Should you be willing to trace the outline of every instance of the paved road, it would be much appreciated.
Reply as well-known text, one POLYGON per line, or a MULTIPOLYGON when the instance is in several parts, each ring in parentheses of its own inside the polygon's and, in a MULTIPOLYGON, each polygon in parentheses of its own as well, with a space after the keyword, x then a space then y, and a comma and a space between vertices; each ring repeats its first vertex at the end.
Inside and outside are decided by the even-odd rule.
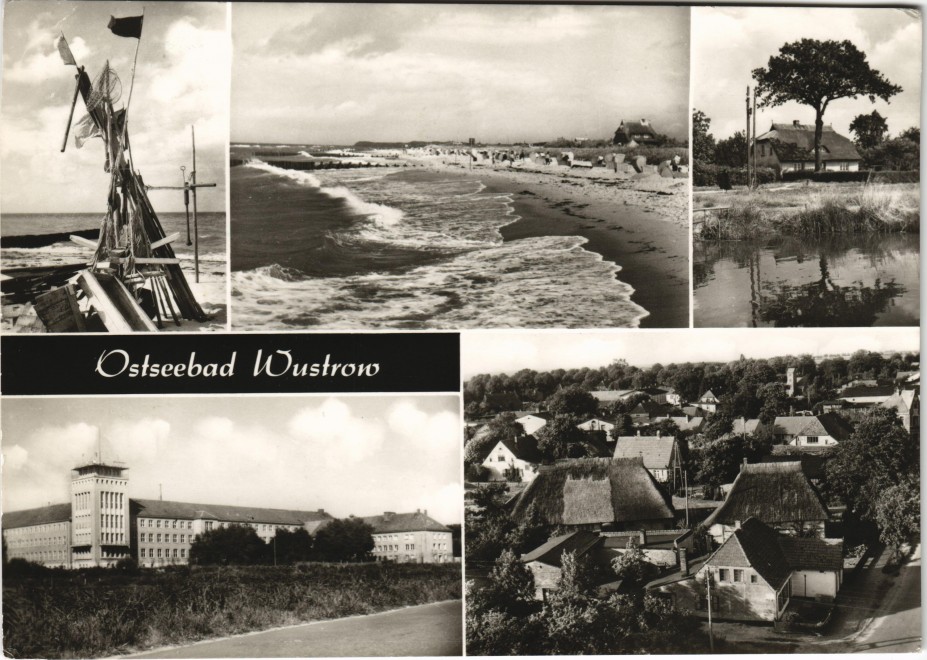
POLYGON ((417 606, 371 615, 306 624, 178 647, 173 647, 131 656, 135 658, 228 658, 390 656, 445 656, 462 654, 462 601, 456 600, 417 606))
POLYGON ((919 553, 903 566, 891 589, 886 594, 879 611, 872 621, 854 641, 855 652, 911 652, 920 650, 922 645, 921 583, 920 557, 919 553))

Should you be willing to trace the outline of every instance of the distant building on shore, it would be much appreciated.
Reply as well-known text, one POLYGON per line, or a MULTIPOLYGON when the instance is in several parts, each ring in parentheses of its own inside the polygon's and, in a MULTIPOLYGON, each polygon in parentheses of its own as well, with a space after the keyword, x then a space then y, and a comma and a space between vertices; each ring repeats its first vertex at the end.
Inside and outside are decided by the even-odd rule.
MULTIPOLYGON (((808 124, 802 124, 797 120, 789 124, 781 123, 773 123, 769 131, 756 137, 756 161, 759 166, 773 168, 781 173, 787 171, 814 170, 815 164, 814 142, 815 136, 815 126, 808 124)), ((821 145, 822 166, 824 170, 851 171, 859 171, 862 159, 853 142, 848 138, 839 134, 829 125, 825 125, 822 132, 821 145)))
POLYGON ((613 144, 621 146, 628 146, 634 143, 638 145, 651 145, 659 143, 659 137, 647 119, 643 118, 638 121, 622 121, 616 131, 613 140, 613 144))
MULTIPOLYGON (((133 558, 142 566, 158 566, 189 563, 191 545, 198 535, 217 528, 237 525, 250 526, 264 542, 271 542, 279 529, 290 531, 304 529, 312 534, 335 518, 323 510, 306 511, 128 498, 127 467, 94 460, 74 468, 71 473, 71 501, 28 510, 3 512, 2 533, 8 559, 20 558, 51 567, 79 568, 115 565, 120 559, 133 558)), ((396 541, 396 547, 414 545, 412 549, 394 553, 395 557, 373 555, 378 559, 390 558, 398 561, 453 562, 450 530, 417 511, 413 514, 392 514, 404 523, 402 534, 416 536, 412 541, 396 541), (439 542, 448 549, 436 547, 439 542)), ((374 540, 385 534, 400 534, 389 525, 379 529, 375 524, 374 540)))

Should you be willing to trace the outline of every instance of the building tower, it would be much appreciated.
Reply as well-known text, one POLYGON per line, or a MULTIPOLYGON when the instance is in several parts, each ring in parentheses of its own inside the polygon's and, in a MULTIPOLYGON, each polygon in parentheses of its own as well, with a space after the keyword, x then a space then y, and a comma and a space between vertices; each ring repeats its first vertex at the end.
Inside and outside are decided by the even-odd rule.
POLYGON ((130 556, 128 477, 123 474, 127 468, 103 462, 99 454, 89 462, 75 467, 71 474, 71 498, 72 510, 71 545, 72 563, 75 568, 114 565, 119 559, 130 556))
POLYGON ((786 385, 787 395, 790 397, 794 397, 796 392, 795 367, 788 367, 786 375, 786 385))

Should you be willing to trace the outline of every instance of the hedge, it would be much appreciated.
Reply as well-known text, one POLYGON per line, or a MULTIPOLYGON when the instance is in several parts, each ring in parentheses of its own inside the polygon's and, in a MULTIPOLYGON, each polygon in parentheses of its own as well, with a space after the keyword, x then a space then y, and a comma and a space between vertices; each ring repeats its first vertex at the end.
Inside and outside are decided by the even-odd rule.
POLYGON ((812 170, 795 170, 782 173, 781 181, 791 181, 808 180, 816 182, 866 182, 869 178, 870 172, 865 170, 861 171, 843 171, 837 170, 816 172, 812 170))
POLYGON ((901 171, 885 170, 883 171, 877 171, 872 173, 871 181, 877 183, 884 183, 888 184, 895 183, 920 183, 919 170, 913 170, 901 171))
MULTIPOLYGON (((693 186, 719 186, 719 175, 722 179, 726 175, 729 179, 730 184, 743 186, 747 185, 747 173, 746 168, 735 168, 727 166, 703 163, 696 161, 693 168, 693 186)), ((757 168, 757 175, 758 183, 763 184, 772 183, 777 180, 776 171, 771 168, 757 168)))

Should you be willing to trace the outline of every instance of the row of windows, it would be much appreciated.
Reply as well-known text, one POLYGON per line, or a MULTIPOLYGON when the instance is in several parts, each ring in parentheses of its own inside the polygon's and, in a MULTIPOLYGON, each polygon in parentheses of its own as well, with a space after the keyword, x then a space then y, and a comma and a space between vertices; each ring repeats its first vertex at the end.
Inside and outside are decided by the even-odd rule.
MULTIPOLYGON (((164 542, 183 543, 187 543, 187 534, 174 534, 164 534, 163 537, 164 542)), ((162 542, 162 534, 147 533, 147 541, 150 543, 155 541, 159 543, 162 542)), ((142 531, 139 535, 139 542, 146 542, 146 533, 142 531)), ((193 537, 191 533, 190 540, 192 543, 193 537)))
POLYGON ((186 521, 154 519, 140 518, 138 521, 138 527, 150 527, 161 528, 163 523, 163 528, 178 528, 178 524, 181 529, 185 527, 188 529, 193 529, 193 524, 192 520, 186 521))
POLYGON ((59 531, 63 529, 66 523, 60 522, 62 523, 54 523, 7 529, 3 532, 8 535, 25 535, 40 532, 59 531))
POLYGON ((7 536, 7 544, 10 548, 14 548, 24 546, 47 545, 55 545, 59 544, 63 545, 67 543, 67 536, 59 536, 19 538, 7 536))
POLYGON ((51 551, 43 551, 18 553, 14 556, 17 558, 23 558, 32 561, 50 561, 55 560, 62 561, 67 558, 69 550, 55 550, 51 551))
POLYGON ((124 523, 124 516, 120 514, 100 514, 100 526, 106 528, 121 528, 124 523))
POLYGON ((125 543, 125 536, 123 532, 102 532, 100 535, 100 543, 116 543, 120 544, 125 543))
POLYGON ((138 552, 141 559, 148 558, 186 558, 186 549, 184 548, 177 549, 177 548, 170 549, 154 548, 143 548, 138 552))
MULTIPOLYGON (((718 568, 718 583, 730 582, 741 583, 745 581, 745 571, 742 569, 738 569, 718 568)), ((754 573, 751 572, 749 576, 749 580, 752 585, 758 583, 758 576, 754 573)))
POLYGON ((104 491, 100 493, 100 507, 106 509, 122 509, 124 505, 124 493, 109 492, 104 491))

